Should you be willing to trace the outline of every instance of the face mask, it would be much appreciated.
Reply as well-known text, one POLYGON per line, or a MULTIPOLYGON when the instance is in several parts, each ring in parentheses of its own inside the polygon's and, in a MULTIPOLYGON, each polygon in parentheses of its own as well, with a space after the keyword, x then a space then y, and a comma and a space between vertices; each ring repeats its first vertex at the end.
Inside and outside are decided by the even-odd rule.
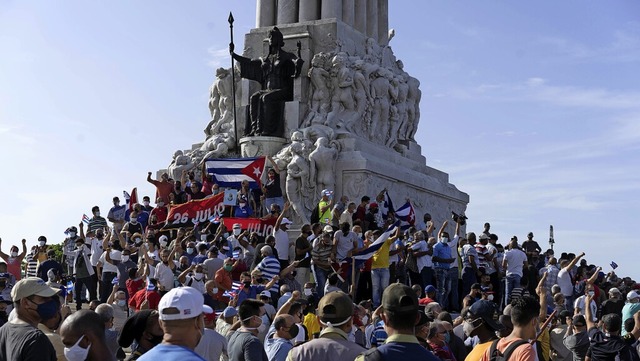
POLYGON ((42 320, 48 320, 54 317, 58 311, 59 307, 59 305, 55 300, 51 300, 44 303, 40 304, 37 305, 37 309, 36 311, 42 320))
POLYGON ((293 324, 289 330, 290 339, 295 339, 299 332, 299 328, 298 328, 297 324, 293 324))
POLYGON ((244 208, 246 205, 246 203, 242 202, 244 203, 239 203, 239 207, 244 208))
POLYGON ((589 292, 588 290, 588 295, 593 297, 595 294, 596 293, 592 290, 590 290, 589 292))
POLYGON ((483 322, 481 318, 471 321, 464 321, 463 326, 463 331, 467 336, 471 337, 472 332, 476 329, 480 327, 481 327, 483 322), (477 321, 478 325, 474 327, 474 322, 475 324, 477 321))
POLYGON ((130 223, 135 224, 137 224, 137 218, 130 218, 130 223))
POLYGON ((194 278, 198 280, 202 279, 203 275, 203 273, 199 273, 198 272, 194 273, 194 278))
POLYGON ((100 215, 100 212, 98 211, 96 212, 94 212, 94 216, 97 217, 101 216, 100 215))
POLYGON ((76 232, 69 232, 69 236, 70 238, 74 238, 76 236, 76 232))
POLYGON ((14 258, 18 256, 18 252, 13 251, 12 253, 11 251, 11 257, 15 257, 14 258))
POLYGON ((250 281, 247 281, 243 282, 244 289, 245 288, 249 288, 251 286, 251 282, 250 281))
POLYGON ((369 320, 368 315, 364 315, 366 316, 363 316, 361 320, 362 324, 367 325, 368 321, 369 320))
POLYGON ((242 232, 242 230, 240 229, 234 229, 233 232, 234 235, 237 236, 241 234, 242 232))
POLYGON ((358 238, 362 239, 363 234, 364 233, 361 232, 357 233, 358 237, 358 238))
POLYGON ((445 341, 448 345, 450 342, 450 337, 451 337, 449 333, 448 332, 444 334, 445 341))
POLYGON ((146 207, 148 207, 150 204, 150 202, 148 201, 143 201, 143 205, 146 207))
POLYGON ((161 241, 160 242, 161 247, 166 247, 168 242, 169 241, 163 241, 165 240, 161 241))
POLYGON ((118 306, 122 308, 124 308, 126 305, 126 300, 118 300, 117 303, 118 306))
POLYGON ((39 241, 39 243, 40 247, 44 247, 46 243, 45 241, 39 241))
POLYGON ((83 334, 74 345, 70 348, 65 347, 64 352, 65 358, 69 361, 82 361, 86 360, 91 344, 85 349, 78 345, 84 337, 83 334))
POLYGON ((218 292, 218 288, 214 287, 212 290, 212 292, 213 294, 217 294, 218 292))
POLYGON ((157 204, 158 207, 163 207, 164 206, 164 202, 160 202, 158 203, 157 204))
POLYGON ((311 296, 312 294, 312 290, 307 288, 305 288, 304 291, 303 290, 305 296, 311 296))
POLYGON ((194 248, 187 248, 187 253, 189 254, 193 254, 194 252, 194 248))
POLYGON ((201 241, 206 242, 207 238, 207 235, 205 234, 203 234, 200 236, 201 240, 201 241))
POLYGON ((441 242, 445 243, 449 242, 449 239, 446 237, 442 237, 441 240, 441 242))
POLYGON ((129 260, 130 256, 126 255, 122 255, 121 257, 121 261, 124 262, 130 261, 129 260))
POLYGON ((227 232, 226 231, 223 235, 224 238, 228 238, 229 237, 229 233, 227 232))
POLYGON ((233 267, 232 265, 224 265, 224 269, 229 272, 232 271, 233 267))
POLYGON ((492 301, 493 301, 494 297, 494 296, 495 295, 491 294, 487 296, 487 300, 492 301))

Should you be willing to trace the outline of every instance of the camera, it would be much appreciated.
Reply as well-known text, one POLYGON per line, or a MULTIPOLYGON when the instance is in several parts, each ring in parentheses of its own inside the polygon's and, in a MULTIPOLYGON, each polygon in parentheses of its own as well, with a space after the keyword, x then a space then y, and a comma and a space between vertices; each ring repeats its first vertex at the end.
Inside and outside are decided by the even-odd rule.
POLYGON ((465 225, 468 218, 463 214, 458 215, 458 214, 452 211, 452 217, 453 221, 460 224, 461 225, 465 225))

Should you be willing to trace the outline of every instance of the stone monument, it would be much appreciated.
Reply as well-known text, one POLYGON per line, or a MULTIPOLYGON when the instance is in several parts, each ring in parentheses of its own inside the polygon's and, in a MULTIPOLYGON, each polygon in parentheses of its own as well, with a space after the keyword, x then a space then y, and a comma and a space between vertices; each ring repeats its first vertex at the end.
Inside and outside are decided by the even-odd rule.
POLYGON ((230 51, 238 62, 236 69, 218 69, 211 91, 209 106, 211 118, 205 130, 206 138, 184 154, 176 154, 171 169, 200 165, 207 158, 233 156, 272 156, 281 172, 283 191, 291 202, 297 226, 307 222, 324 189, 333 189, 338 196, 345 195, 357 203, 362 195, 376 196, 385 187, 397 207, 410 198, 419 219, 426 211, 439 221, 450 218, 451 211, 463 214, 470 197, 450 184, 446 173, 428 166, 419 146, 414 139, 420 118, 420 82, 405 71, 402 61, 397 59, 388 41, 396 34, 388 26, 388 0, 257 0, 256 27, 245 35, 242 55, 235 54, 232 46, 230 51), (265 102, 264 95, 274 91, 281 92, 274 103, 265 102), (229 73, 236 71, 236 93, 232 94, 232 81, 229 73), (231 101, 235 97, 237 121, 233 122, 231 101), (280 77, 275 84, 269 77, 275 74, 280 77), (235 134, 243 135, 236 143, 235 134))

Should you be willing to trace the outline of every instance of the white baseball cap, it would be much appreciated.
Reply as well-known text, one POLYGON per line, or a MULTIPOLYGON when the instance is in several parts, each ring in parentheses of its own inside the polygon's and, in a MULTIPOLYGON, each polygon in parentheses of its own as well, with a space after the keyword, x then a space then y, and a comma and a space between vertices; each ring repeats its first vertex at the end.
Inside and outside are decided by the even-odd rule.
POLYGON ((112 250, 110 253, 110 258, 114 261, 121 261, 122 259, 122 255, 121 251, 116 250, 112 250))
POLYGON ((43 297, 51 297, 59 293, 61 289, 56 289, 51 287, 45 283, 45 281, 38 277, 28 277, 19 281, 15 284, 11 290, 11 299, 15 302, 25 297, 36 295, 43 297))
POLYGON ((640 294, 634 290, 628 292, 627 296, 627 300, 631 301, 631 300, 635 299, 640 298, 640 294))
POLYGON ((204 297, 199 291, 191 287, 182 287, 178 288, 174 288, 165 294, 161 299, 158 306, 159 318, 162 320, 177 320, 193 318, 198 316, 203 313, 211 313, 213 312, 212 308, 204 304, 204 297))
POLYGON ((270 291, 266 290, 262 291, 259 295, 261 297, 271 298, 271 295, 270 291))
POLYGON ((285 218, 282 219, 281 224, 285 225, 288 224, 292 224, 293 222, 289 220, 289 219, 285 217, 285 218))

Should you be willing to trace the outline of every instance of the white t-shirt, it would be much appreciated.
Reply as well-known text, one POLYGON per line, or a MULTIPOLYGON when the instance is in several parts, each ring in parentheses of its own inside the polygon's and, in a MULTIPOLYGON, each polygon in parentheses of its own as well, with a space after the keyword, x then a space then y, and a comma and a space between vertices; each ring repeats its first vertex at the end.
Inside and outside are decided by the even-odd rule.
MULTIPOLYGON (((416 258, 416 262, 419 273, 424 267, 429 267, 429 268, 433 266, 432 257, 433 256, 426 255, 416 258)), ((416 252, 423 252, 428 250, 428 246, 426 241, 422 240, 422 241, 416 243, 411 246, 410 249, 416 252)))
POLYGON ((214 330, 209 329, 205 329, 200 341, 196 347, 195 346, 194 352, 196 353, 206 360, 217 360, 221 359, 221 355, 227 355, 228 342, 226 338, 214 330))
POLYGON ((524 262, 528 259, 525 253, 519 249, 514 248, 506 251, 504 257, 507 263, 506 272, 506 276, 513 275, 517 275, 521 277, 523 276, 523 268, 524 262))
POLYGON ((273 229, 273 235, 275 238, 275 247, 277 251, 280 260, 288 260, 289 254, 289 247, 290 243, 289 238, 287 232, 280 229, 273 229))
POLYGON ((102 272, 109 272, 115 273, 119 272, 116 266, 106 261, 106 251, 102 253, 102 254, 99 258, 99 263, 103 264, 102 265, 102 272))
POLYGON ((559 285, 561 289, 561 293, 566 297, 571 297, 573 294, 573 287, 570 274, 565 269, 561 269, 558 273, 557 280, 557 284, 559 285))
POLYGON ((497 254, 497 248, 489 242, 486 246, 489 255, 491 255, 491 260, 487 260, 487 266, 485 270, 487 274, 492 274, 496 272, 497 271, 494 263, 494 259, 497 254))
POLYGON ((91 247, 91 256, 90 260, 92 267, 96 267, 98 263, 103 252, 102 241, 97 239, 98 238, 92 237, 94 238, 89 238, 91 247))
POLYGON ((455 235, 452 240, 451 239, 448 243, 449 248, 450 247, 451 256, 455 261, 450 264, 450 268, 457 268, 458 266, 458 252, 457 252, 459 237, 458 235, 455 235))
MULTIPOLYGON (((154 272, 155 277, 158 281, 158 284, 163 286, 165 291, 171 290, 174 286, 174 274, 172 270, 168 266, 163 263, 159 263, 155 268, 155 274, 154 272)), ((174 264, 177 263, 173 260, 174 264)))
MULTIPOLYGON (((586 316, 585 312, 585 308, 586 296, 584 295, 577 298, 574 303, 574 308, 576 309, 580 309, 580 314, 584 316, 586 316)), ((591 310, 592 320, 593 322, 597 322, 597 307, 596 303, 593 299, 591 302, 591 310)))

